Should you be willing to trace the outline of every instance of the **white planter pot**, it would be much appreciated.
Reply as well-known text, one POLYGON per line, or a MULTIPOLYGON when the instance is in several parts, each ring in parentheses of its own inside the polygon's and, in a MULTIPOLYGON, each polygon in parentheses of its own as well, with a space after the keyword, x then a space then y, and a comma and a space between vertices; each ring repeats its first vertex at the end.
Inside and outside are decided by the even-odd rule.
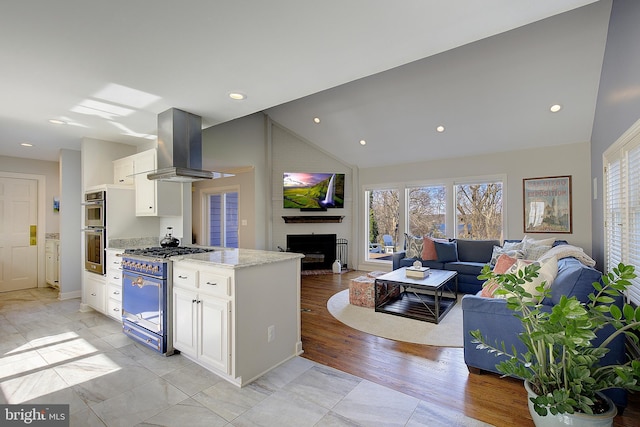
POLYGON ((529 398, 538 396, 531 390, 529 383, 526 380, 524 384, 528 395, 528 403, 529 411, 536 427, 578 426, 583 427, 611 427, 613 424, 613 420, 617 413, 617 409, 615 405, 610 399, 603 395, 601 395, 609 404, 610 410, 603 414, 593 415, 580 413, 568 414, 561 414, 553 415, 549 413, 545 416, 540 416, 535 410, 533 404, 529 398))

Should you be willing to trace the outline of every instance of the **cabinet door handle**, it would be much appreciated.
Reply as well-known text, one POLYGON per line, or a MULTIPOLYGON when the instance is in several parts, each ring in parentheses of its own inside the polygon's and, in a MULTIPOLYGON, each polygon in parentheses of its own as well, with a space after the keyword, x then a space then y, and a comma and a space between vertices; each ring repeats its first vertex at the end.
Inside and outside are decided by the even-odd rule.
POLYGON ((206 282, 207 285, 211 285, 213 286, 217 285, 217 282, 212 282, 214 283, 210 282, 206 282))
POLYGON ((198 300, 194 299, 193 298, 192 303, 196 303, 197 301, 198 300))
POLYGON ((113 311, 118 312, 121 310, 118 308, 114 308, 113 311))
POLYGON ((90 295, 95 297, 96 295, 96 293, 93 293, 90 295))
POLYGON ((114 291, 113 293, 114 295, 118 295, 121 293, 118 291, 114 291))
POLYGON ((198 299, 197 304, 199 304, 203 301, 199 300, 198 299))
POLYGON ((189 277, 187 276, 178 275, 178 278, 182 279, 186 279, 189 277))

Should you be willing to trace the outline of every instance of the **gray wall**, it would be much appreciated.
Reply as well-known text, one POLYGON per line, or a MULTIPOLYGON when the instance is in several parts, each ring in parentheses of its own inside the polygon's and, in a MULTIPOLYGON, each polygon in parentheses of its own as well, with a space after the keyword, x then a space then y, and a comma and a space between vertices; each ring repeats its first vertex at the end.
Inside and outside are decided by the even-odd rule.
POLYGON ((273 218, 272 224, 273 246, 267 249, 277 250, 278 245, 283 248, 287 247, 286 235, 303 234, 336 234, 337 239, 346 239, 348 252, 346 260, 349 268, 353 268, 357 261, 354 257, 358 247, 358 243, 355 238, 358 221, 354 198, 354 172, 351 166, 346 164, 331 154, 320 151, 317 147, 277 124, 272 122, 271 126, 272 172, 272 185, 270 189, 271 193, 273 218), (333 208, 321 213, 314 213, 302 212, 298 209, 283 209, 283 176, 284 172, 345 173, 345 193, 344 208, 333 208), (283 216, 307 216, 305 215, 336 216, 345 216, 341 223, 285 223, 283 216))
POLYGON ((84 266, 82 250, 83 246, 81 228, 83 221, 83 209, 81 205, 83 197, 81 178, 81 151, 62 149, 60 153, 60 186, 61 190, 60 203, 61 208, 60 223, 60 276, 59 280, 60 290, 59 298, 64 299, 81 297, 81 277, 84 266))
POLYGON ((312 144, 269 120, 262 112, 203 130, 203 169, 216 171, 241 172, 235 177, 195 183, 193 218, 195 234, 200 238, 201 209, 200 202, 202 192, 209 188, 223 188, 236 185, 240 187, 240 220, 247 220, 247 226, 240 226, 240 247, 273 250, 286 246, 286 234, 333 233, 349 241, 351 251, 356 225, 352 209, 353 188, 348 183, 345 192, 346 208, 327 213, 346 217, 342 224, 285 224, 281 216, 286 215, 300 215, 299 211, 286 213, 282 207, 282 172, 334 172, 346 174, 346 182, 352 183, 354 178, 353 169, 333 156, 320 151, 312 144), (247 176, 252 178, 252 182, 247 182, 247 176))
MULTIPOLYGON (((222 187, 230 185, 241 185, 239 215, 241 220, 247 220, 247 226, 240 226, 240 231, 242 247, 247 248, 266 249, 269 236, 269 225, 271 218, 269 206, 271 196, 269 190, 270 170, 265 130, 265 116, 261 112, 208 128, 203 131, 202 164, 202 169, 207 170, 233 172, 251 167, 253 175, 253 185, 240 182, 236 180, 220 179, 215 179, 209 183, 197 184, 197 188, 208 187, 222 187), (244 197, 248 191, 252 192, 250 198, 244 197), (252 234, 251 243, 246 239, 252 234)), ((194 206, 193 217, 194 231, 199 232, 200 215, 199 206, 194 206)))
POLYGON ((592 253, 599 266, 604 265, 604 229, 602 187, 602 154, 612 144, 631 126, 640 118, 640 24, 640 2, 636 0, 614 0, 612 9, 596 108, 594 124, 592 133, 591 160, 592 177, 596 180, 596 198, 592 198, 592 230, 593 242, 592 253))

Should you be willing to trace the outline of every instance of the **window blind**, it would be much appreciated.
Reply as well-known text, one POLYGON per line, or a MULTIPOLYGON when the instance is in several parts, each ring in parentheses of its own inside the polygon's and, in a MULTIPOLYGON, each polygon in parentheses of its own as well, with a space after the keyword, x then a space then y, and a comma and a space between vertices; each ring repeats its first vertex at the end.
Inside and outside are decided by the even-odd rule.
MULTIPOLYGON (((606 272, 610 271, 621 262, 636 266, 636 273, 640 276, 640 121, 639 121, 619 139, 604 155, 604 192, 605 240, 606 272)), ((640 277, 637 277, 632 282, 627 294, 628 300, 640 306, 640 277)))

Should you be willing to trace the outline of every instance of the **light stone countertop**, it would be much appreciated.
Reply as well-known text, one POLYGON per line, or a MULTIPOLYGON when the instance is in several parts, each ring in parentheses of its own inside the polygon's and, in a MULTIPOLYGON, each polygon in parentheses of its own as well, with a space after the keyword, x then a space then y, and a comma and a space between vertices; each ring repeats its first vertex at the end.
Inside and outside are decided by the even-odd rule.
POLYGON ((267 251, 263 250, 246 249, 224 248, 216 247, 213 252, 177 256, 171 257, 171 261, 182 261, 191 262, 195 264, 205 264, 209 265, 214 264, 219 267, 236 269, 240 268, 280 262, 296 259, 304 258, 303 254, 288 252, 267 251))

